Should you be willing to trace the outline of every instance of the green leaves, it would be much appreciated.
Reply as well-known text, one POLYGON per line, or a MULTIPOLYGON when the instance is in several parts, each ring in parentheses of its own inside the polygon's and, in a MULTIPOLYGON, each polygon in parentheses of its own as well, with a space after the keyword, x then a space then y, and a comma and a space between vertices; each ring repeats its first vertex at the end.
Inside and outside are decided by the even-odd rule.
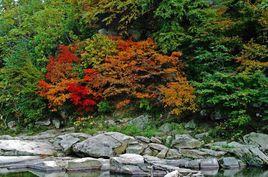
POLYGON ((252 73, 245 72, 237 73, 223 73, 217 72, 212 75, 212 74, 207 75, 205 79, 201 82, 196 82, 193 84, 197 87, 196 93, 198 96, 198 101, 201 109, 205 109, 209 110, 209 107, 213 107, 209 114, 211 114, 216 111, 221 113, 226 118, 230 119, 230 124, 236 126, 234 125, 244 126, 249 124, 257 114, 264 115, 265 108, 267 105, 267 101, 261 99, 267 97, 267 92, 265 97, 265 91, 268 87, 268 80, 266 76, 260 71, 256 71, 252 73), (226 112, 226 110, 230 110, 226 112))

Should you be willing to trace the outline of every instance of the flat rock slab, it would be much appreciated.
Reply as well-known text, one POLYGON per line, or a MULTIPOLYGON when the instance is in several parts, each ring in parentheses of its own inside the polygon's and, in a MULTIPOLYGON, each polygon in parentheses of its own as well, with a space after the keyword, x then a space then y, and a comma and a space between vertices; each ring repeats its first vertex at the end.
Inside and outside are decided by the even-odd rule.
POLYGON ((33 156, 45 155, 50 156, 55 154, 56 152, 51 144, 47 142, 39 142, 23 140, 0 140, 0 155, 9 156, 24 156, 35 155, 33 156))
POLYGON ((27 161, 36 160, 41 158, 38 156, 0 156, 0 168, 2 164, 3 165, 7 165, 11 164, 24 162, 27 161))

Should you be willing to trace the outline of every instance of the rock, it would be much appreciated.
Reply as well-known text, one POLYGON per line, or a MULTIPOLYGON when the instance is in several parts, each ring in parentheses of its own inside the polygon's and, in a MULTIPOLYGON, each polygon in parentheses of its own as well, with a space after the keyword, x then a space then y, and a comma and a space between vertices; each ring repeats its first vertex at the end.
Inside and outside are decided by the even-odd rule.
POLYGON ((147 175, 147 171, 146 173, 143 169, 142 171, 142 166, 144 166, 144 159, 142 156, 135 154, 124 154, 117 157, 113 157, 110 159, 111 171, 111 172, 127 174, 134 175, 147 175))
POLYGON ((32 164, 28 167, 31 169, 42 171, 49 172, 59 172, 64 170, 64 166, 63 168, 64 164, 62 167, 62 164, 59 164, 57 161, 53 160, 46 160, 40 163, 34 164, 32 164))
POLYGON ((69 134, 64 134, 66 135, 61 135, 57 137, 58 141, 56 141, 62 149, 64 153, 65 152, 67 154, 69 154, 71 152, 72 146, 76 143, 80 141, 80 139, 73 136, 69 134))
POLYGON ((161 144, 151 143, 150 142, 149 146, 151 149, 161 151, 165 149, 169 149, 167 147, 161 144))
POLYGON ((222 151, 217 151, 209 149, 202 148, 200 149, 181 149, 181 152, 182 156, 190 158, 199 159, 197 158, 213 157, 220 157, 226 154, 228 152, 222 151))
POLYGON ((143 150, 144 152, 145 147, 142 145, 138 143, 136 144, 132 144, 127 147, 126 152, 126 153, 135 154, 142 154, 143 150))
POLYGON ((135 139, 142 142, 146 143, 150 143, 150 139, 146 137, 140 136, 136 136, 135 139))
POLYGON ((162 149, 157 155, 158 158, 160 158, 164 159, 166 156, 169 150, 167 149, 162 149))
POLYGON ((165 142, 166 145, 171 145, 172 143, 173 137, 171 136, 167 136, 165 142))
POLYGON ((150 142, 151 140, 151 144, 152 143, 162 144, 162 142, 159 138, 155 137, 151 137, 150 142))
POLYGON ((54 119, 52 120, 52 124, 53 124, 55 128, 59 129, 61 124, 60 120, 56 119, 54 119))
POLYGON ((132 125, 142 130, 143 130, 148 126, 149 122, 149 116, 147 115, 142 115, 133 119, 128 122, 129 125, 132 125))
POLYGON ((180 151, 182 156, 184 157, 196 159, 201 158, 205 158, 206 155, 207 157, 207 153, 204 152, 197 149, 181 149, 181 151, 180 151))
POLYGON ((159 127, 159 130, 164 133, 170 133, 173 129, 172 124, 170 123, 165 123, 159 127))
POLYGON ((49 126, 51 123, 50 119, 46 119, 48 120, 44 120, 35 122, 35 125, 45 126, 49 126))
POLYGON ((253 166, 260 166, 267 165, 268 163, 268 159, 267 155, 260 150, 257 146, 251 145, 247 145, 241 144, 237 142, 232 142, 225 145, 224 143, 223 146, 215 146, 214 144, 213 148, 228 152, 235 155, 236 156, 240 159, 246 162, 248 165, 253 166))
POLYGON ((268 136, 267 134, 259 133, 251 132, 253 133, 248 134, 243 137, 243 139, 246 144, 250 144, 254 145, 259 146, 261 150, 266 151, 268 150, 268 136))
POLYGON ((203 170, 206 170, 219 169, 219 164, 216 158, 212 158, 208 159, 205 159, 201 160, 200 164, 200 168, 203 170))
POLYGON ((210 135, 209 134, 208 132, 204 132, 204 133, 197 134, 196 133, 195 138, 199 140, 202 140, 210 135))
POLYGON ((174 140, 172 142, 172 147, 179 149, 182 148, 187 148, 191 149, 201 147, 203 143, 200 141, 191 137, 192 136, 184 134, 182 135, 176 135, 174 140))
POLYGON ((189 121, 189 122, 185 124, 185 128, 190 129, 195 129, 196 127, 196 122, 195 124, 194 120, 193 120, 189 121))
POLYGON ((39 159, 41 158, 38 156, 0 156, 0 166, 5 165, 13 164, 15 163, 19 163, 23 162, 28 161, 39 159))
POLYGON ((240 167, 239 162, 236 158, 232 157, 225 157, 223 158, 222 158, 219 160, 220 164, 221 167, 225 169, 239 168, 240 167))
POLYGON ((47 142, 40 142, 21 140, 0 140, 0 155, 9 156, 20 156, 39 155, 54 155, 56 152, 51 144, 47 142))
POLYGON ((164 177, 179 177, 179 172, 176 170, 172 172, 165 175, 164 177))
POLYGON ((7 123, 8 128, 14 131, 16 130, 16 122, 15 121, 11 121, 7 123))
POLYGON ((81 156, 97 157, 98 158, 100 157, 107 158, 124 153, 126 150, 129 143, 129 142, 135 140, 131 137, 117 132, 111 132, 107 133, 102 133, 95 136, 89 138, 84 141, 78 143, 73 146, 73 152, 81 156))
POLYGON ((149 149, 151 148, 146 148, 143 153, 145 155, 147 155, 152 156, 153 154, 153 150, 149 149))
POLYGON ((209 149, 201 148, 200 151, 204 152, 208 155, 207 156, 219 157, 223 156, 228 152, 222 151, 217 151, 209 149))
POLYGON ((260 150, 258 147, 251 147, 250 150, 254 156, 256 156, 262 160, 264 166, 265 164, 267 167, 268 163, 268 156, 261 151, 260 150))
POLYGON ((200 169, 200 166, 202 159, 197 159, 193 160, 190 160, 188 164, 188 167, 192 169, 200 169))
POLYGON ((67 166, 67 170, 71 171, 88 170, 101 170, 102 166, 103 165, 101 160, 93 158, 89 158, 91 157, 87 158, 76 159, 68 161, 67 166))
POLYGON ((169 149, 166 155, 166 159, 178 159, 182 156, 181 155, 178 150, 174 149, 169 149))

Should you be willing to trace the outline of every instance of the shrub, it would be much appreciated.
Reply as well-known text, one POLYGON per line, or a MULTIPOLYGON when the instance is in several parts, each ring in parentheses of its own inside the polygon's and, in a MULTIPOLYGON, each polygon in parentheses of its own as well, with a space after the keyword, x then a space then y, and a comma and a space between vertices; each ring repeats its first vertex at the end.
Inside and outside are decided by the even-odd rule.
POLYGON ((44 116, 45 108, 46 107, 43 99, 36 94, 37 89, 36 86, 38 82, 43 76, 43 75, 34 64, 33 61, 34 59, 32 55, 28 52, 30 49, 24 46, 17 46, 11 54, 10 53, 10 58, 5 58, 5 67, 0 68, 0 116, 5 120, 15 120, 19 122, 22 126, 34 121, 38 120, 44 116))
POLYGON ((107 36, 99 34, 96 34, 91 38, 87 40, 83 41, 79 44, 82 52, 80 52, 81 54, 81 62, 83 67, 85 68, 94 67, 95 65, 99 65, 107 56, 112 55, 116 53, 116 45, 114 41, 110 40, 107 36))
POLYGON ((66 46, 59 46, 59 55, 55 58, 50 56, 50 60, 47 66, 46 80, 39 80, 39 95, 43 97, 48 100, 50 108, 54 111, 58 109, 62 109, 65 103, 71 102, 75 106, 76 106, 79 112, 87 111, 92 111, 96 104, 96 100, 98 100, 99 95, 94 91, 86 86, 82 85, 86 82, 88 83, 92 80, 91 76, 94 76, 94 71, 90 69, 84 71, 84 78, 79 78, 79 73, 73 68, 78 66, 79 60, 77 56, 72 53, 74 49, 66 46))
POLYGON ((102 64, 94 67, 100 74, 97 78, 98 82, 103 90, 102 93, 103 98, 110 100, 116 103, 116 107, 120 108, 131 103, 137 103, 141 100, 145 99, 155 105, 161 106, 161 103, 175 110, 171 111, 177 115, 186 110, 194 110, 194 102, 193 89, 183 74, 183 65, 179 58, 182 54, 178 52, 174 52, 171 56, 163 55, 157 52, 155 43, 150 38, 144 41, 136 42, 129 40, 123 40, 119 38, 115 38, 118 52, 114 55, 106 57, 102 64), (169 86, 174 84, 181 87, 177 87, 178 90, 173 90, 174 95, 170 94, 169 86))
POLYGON ((268 85, 268 81, 266 76, 262 72, 257 70, 251 73, 247 72, 235 73, 224 73, 218 72, 212 75, 207 75, 206 79, 199 83, 194 84, 197 88, 196 92, 198 96, 198 102, 201 107, 207 115, 213 118, 219 119, 227 121, 227 122, 230 127, 236 128, 238 127, 243 128, 246 126, 250 126, 253 128, 258 128, 253 124, 264 121, 263 117, 265 116, 265 107, 267 107, 267 101, 264 101, 263 98, 267 98, 267 94, 266 90, 268 85))

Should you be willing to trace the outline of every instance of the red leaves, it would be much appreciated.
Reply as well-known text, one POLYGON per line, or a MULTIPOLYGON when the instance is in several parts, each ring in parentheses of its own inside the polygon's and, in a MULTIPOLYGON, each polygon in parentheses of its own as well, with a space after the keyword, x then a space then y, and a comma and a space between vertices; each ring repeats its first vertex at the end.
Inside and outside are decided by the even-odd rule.
POLYGON ((73 70, 73 65, 78 63, 79 61, 78 57, 73 53, 75 51, 75 47, 70 47, 62 45, 59 48, 59 53, 57 57, 51 57, 47 66, 46 81, 41 79, 38 86, 39 90, 39 95, 45 98, 49 101, 49 105, 53 110, 58 107, 63 106, 69 100, 76 106, 80 112, 85 111, 89 111, 93 110, 93 109, 96 104, 96 100, 99 100, 99 95, 95 92, 87 87, 81 84, 89 83, 93 81, 97 73, 94 69, 88 69, 84 70, 84 78, 82 79, 78 78, 79 73, 75 70, 73 70))
POLYGON ((56 58, 51 56, 49 59, 49 62, 46 68, 47 70, 46 79, 53 83, 56 83, 63 79, 71 78, 73 74, 72 72, 73 68, 72 64, 75 63, 77 63, 79 60, 77 56, 73 54, 70 50, 75 50, 71 48, 71 49, 67 46, 62 45, 60 46, 59 47, 59 53, 57 57, 56 58))
POLYGON ((96 104, 96 102, 92 99, 89 98, 94 96, 90 94, 94 93, 91 90, 84 86, 79 85, 75 83, 73 83, 69 85, 67 89, 71 94, 70 97, 70 99, 74 105, 78 106, 78 109, 81 110, 89 111, 93 109, 93 108, 96 104))

